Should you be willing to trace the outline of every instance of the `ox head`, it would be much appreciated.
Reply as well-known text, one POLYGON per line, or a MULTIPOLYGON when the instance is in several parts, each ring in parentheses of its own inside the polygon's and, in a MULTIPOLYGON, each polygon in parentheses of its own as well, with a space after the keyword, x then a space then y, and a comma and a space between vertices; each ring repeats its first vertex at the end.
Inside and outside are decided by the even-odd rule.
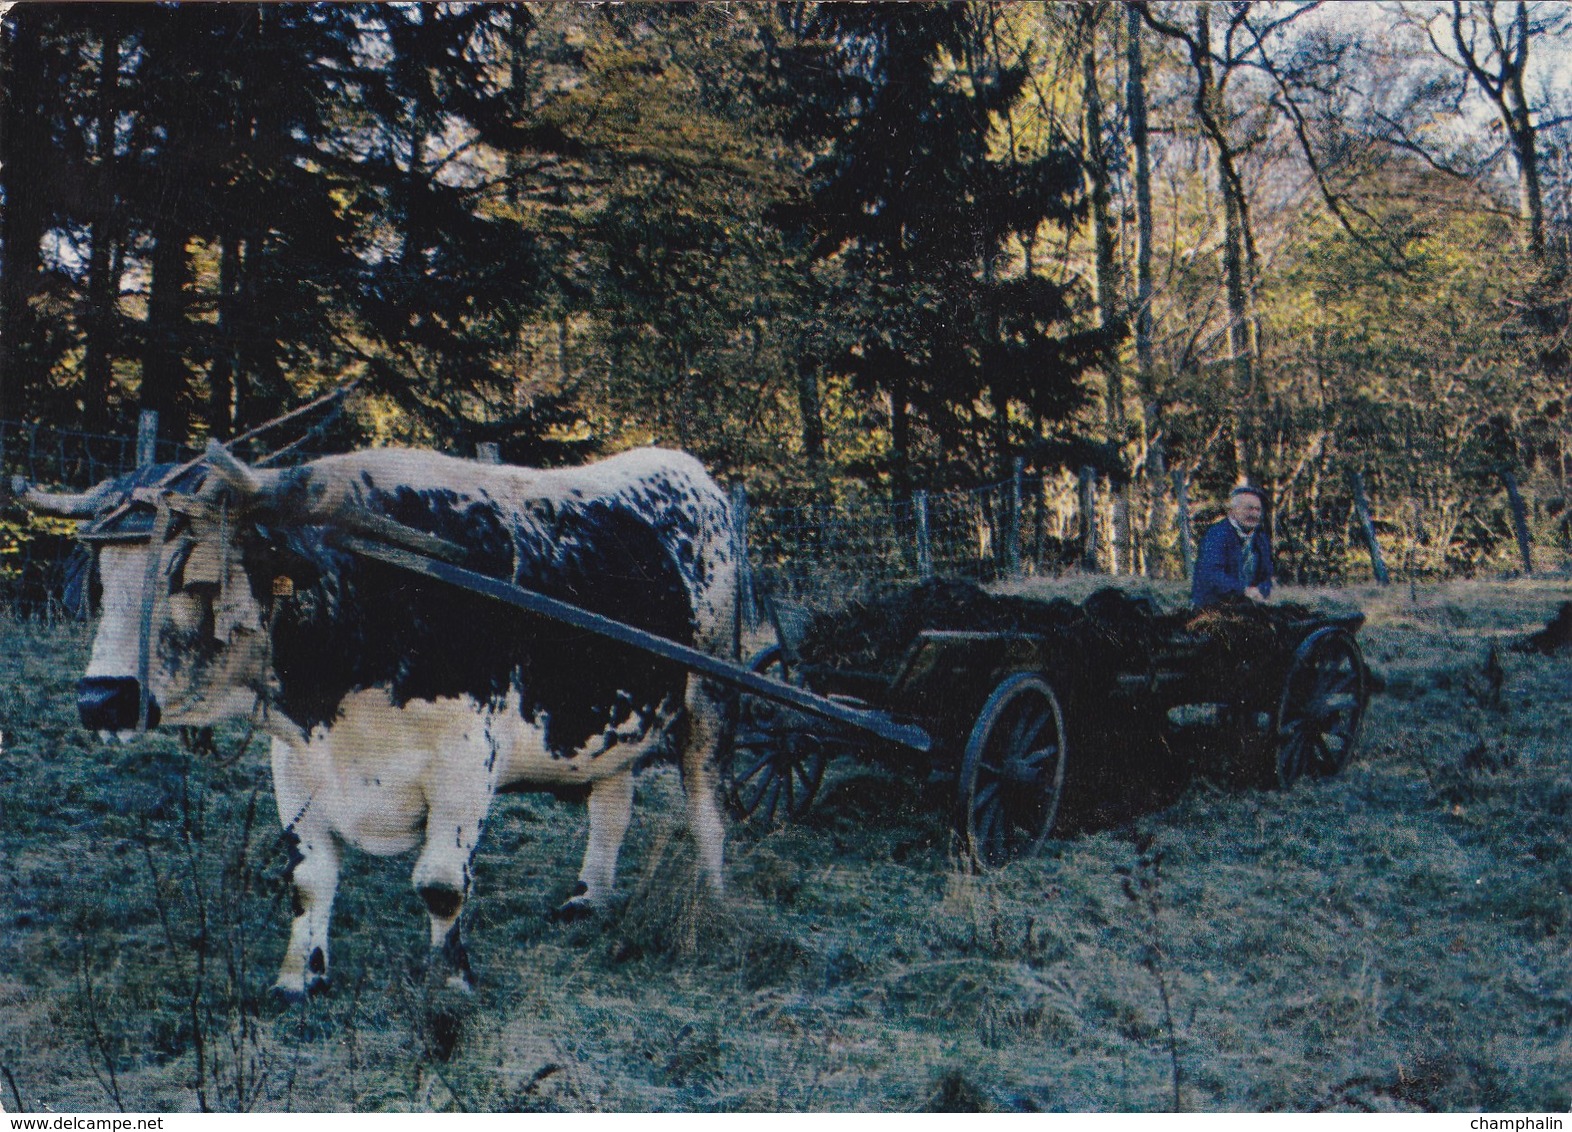
POLYGON ((201 726, 250 711, 267 678, 267 607, 272 577, 255 582, 246 561, 259 536, 255 518, 281 473, 254 471, 213 443, 202 462, 112 479, 83 494, 59 495, 15 485, 21 502, 39 512, 80 519, 77 537, 96 550, 103 606, 87 669, 78 686, 78 705, 84 727, 119 735, 160 721, 201 726))

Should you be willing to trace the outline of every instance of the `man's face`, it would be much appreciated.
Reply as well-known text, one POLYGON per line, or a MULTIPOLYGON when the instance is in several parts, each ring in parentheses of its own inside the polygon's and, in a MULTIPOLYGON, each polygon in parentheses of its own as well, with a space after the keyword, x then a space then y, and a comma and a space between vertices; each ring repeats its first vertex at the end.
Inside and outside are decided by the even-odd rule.
POLYGON ((1252 532, 1260 525, 1263 515, 1262 501, 1252 493, 1241 493, 1231 498, 1228 509, 1228 515, 1240 529, 1248 533, 1252 532))

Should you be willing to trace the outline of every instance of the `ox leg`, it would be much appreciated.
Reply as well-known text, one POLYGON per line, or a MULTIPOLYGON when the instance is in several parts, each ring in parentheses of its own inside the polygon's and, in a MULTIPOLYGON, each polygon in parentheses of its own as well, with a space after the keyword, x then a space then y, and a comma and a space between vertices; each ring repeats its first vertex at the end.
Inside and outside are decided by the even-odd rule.
POLYGON ((589 825, 588 842, 579 877, 572 897, 555 911, 553 919, 570 920, 592 914, 596 907, 609 897, 614 888, 617 857, 630 820, 634 788, 632 770, 626 770, 594 783, 587 802, 589 825))
POLYGON ((456 989, 471 990, 475 981, 461 937, 460 917, 471 887, 473 858, 480 839, 492 795, 490 782, 475 782, 467 786, 449 780, 440 784, 436 797, 429 797, 425 841, 412 875, 412 884, 428 910, 433 959, 447 971, 447 985, 456 989))
POLYGON ((724 730, 724 707, 702 681, 691 678, 687 700, 688 714, 687 738, 682 753, 681 767, 690 832, 695 841, 701 873, 713 892, 719 896, 724 890, 723 865, 724 828, 715 798, 717 752, 724 730))
POLYGON ((340 848, 334 834, 319 823, 304 820, 285 830, 285 840, 289 847, 292 865, 289 874, 293 918, 290 938, 274 990, 285 1001, 297 1001, 327 988, 329 981, 329 926, 340 866, 340 848))
POLYGON ((273 992, 288 1003, 326 989, 329 982, 329 926, 340 866, 340 846, 334 833, 312 806, 313 793, 302 775, 291 747, 277 738, 272 745, 272 764, 275 792, 289 858, 286 877, 291 887, 292 929, 273 992))

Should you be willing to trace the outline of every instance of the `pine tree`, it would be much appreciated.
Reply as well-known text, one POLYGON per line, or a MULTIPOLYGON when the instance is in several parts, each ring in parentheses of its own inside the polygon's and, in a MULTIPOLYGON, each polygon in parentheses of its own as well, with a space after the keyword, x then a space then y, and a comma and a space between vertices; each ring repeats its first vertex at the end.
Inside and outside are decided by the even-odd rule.
POLYGON ((816 237, 818 254, 861 321, 845 328, 839 363, 860 385, 889 396, 892 476, 898 493, 912 485, 917 463, 949 464, 948 476, 997 475, 1031 436, 1012 406, 1039 420, 1063 419, 1086 398, 1078 377, 1110 345, 1108 333, 1067 331, 1073 295, 1065 288, 1039 275, 1008 270, 1007 254, 1012 238, 1034 235, 1041 225, 1068 225, 1079 213, 1080 170, 1073 150, 1060 142, 1021 158, 994 156, 995 124, 1020 97, 1026 67, 990 56, 980 34, 990 11, 967 4, 899 5, 828 4, 821 8, 815 30, 833 67, 818 108, 828 147, 812 169, 813 197, 805 221, 816 237))
POLYGON ((57 93, 71 89, 72 45, 64 33, 65 10, 49 5, 26 5, 10 10, 0 22, 0 140, 5 150, 0 165, 0 185, 4 206, 0 211, 0 369, 0 418, 30 416, 36 397, 47 388, 49 368, 62 352, 60 321, 41 316, 38 307, 49 284, 42 247, 46 233, 59 222, 64 202, 59 190, 76 183, 64 136, 72 125, 57 93))
POLYGON ((515 406, 508 362, 520 324, 539 302, 551 270, 544 245, 528 226, 496 208, 497 180, 506 150, 527 140, 519 125, 524 111, 505 64, 520 21, 531 18, 522 6, 417 6, 365 8, 359 15, 367 48, 347 92, 345 137, 339 148, 352 183, 360 271, 358 314, 369 340, 373 385, 440 440, 465 446, 502 432, 538 430, 530 405, 515 406))

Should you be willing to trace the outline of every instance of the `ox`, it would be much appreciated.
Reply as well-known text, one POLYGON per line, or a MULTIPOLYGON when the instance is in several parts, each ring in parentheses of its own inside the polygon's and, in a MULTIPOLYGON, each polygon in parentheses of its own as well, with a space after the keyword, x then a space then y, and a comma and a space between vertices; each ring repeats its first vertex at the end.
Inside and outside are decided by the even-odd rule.
POLYGON ((419 848, 411 881, 428 909, 435 969, 457 988, 474 982, 458 928, 492 795, 517 788, 588 794, 589 835, 577 885, 558 915, 585 915, 607 898, 630 814, 634 771, 670 745, 678 748, 690 826, 707 882, 720 890, 723 831, 714 800, 714 755, 723 719, 719 694, 680 667, 341 549, 334 534, 347 519, 369 513, 457 544, 468 567, 714 654, 733 646, 736 571, 728 502, 697 461, 681 453, 645 448, 581 468, 545 471, 480 464, 422 451, 383 448, 324 458, 294 469, 260 471, 212 444, 205 459, 152 490, 119 480, 77 497, 27 491, 23 500, 37 509, 89 519, 78 536, 98 546, 103 609, 78 701, 84 727, 117 734, 157 723, 206 725, 252 712, 270 735, 273 784, 290 856, 293 924, 275 991, 295 1000, 328 985, 330 920, 343 842, 380 856, 419 848))

